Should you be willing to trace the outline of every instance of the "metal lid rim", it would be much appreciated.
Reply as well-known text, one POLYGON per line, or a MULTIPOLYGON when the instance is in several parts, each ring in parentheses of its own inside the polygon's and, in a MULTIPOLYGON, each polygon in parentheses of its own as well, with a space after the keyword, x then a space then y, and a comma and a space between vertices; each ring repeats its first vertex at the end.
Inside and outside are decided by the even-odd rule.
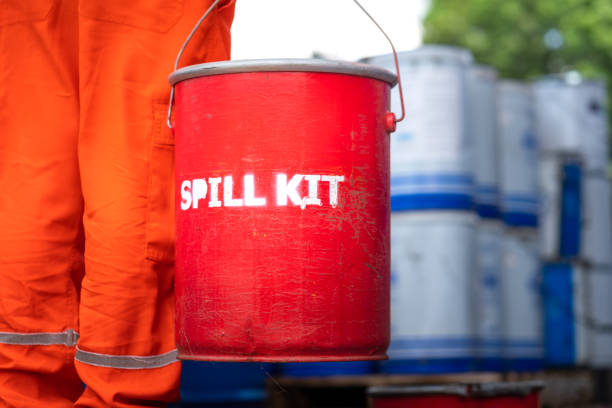
POLYGON ((198 64, 181 68, 169 75, 169 82, 173 86, 182 81, 198 77, 251 72, 307 72, 334 73, 368 77, 384 81, 393 86, 398 82, 395 74, 383 68, 361 63, 341 61, 306 59, 263 59, 259 60, 224 61, 198 64))

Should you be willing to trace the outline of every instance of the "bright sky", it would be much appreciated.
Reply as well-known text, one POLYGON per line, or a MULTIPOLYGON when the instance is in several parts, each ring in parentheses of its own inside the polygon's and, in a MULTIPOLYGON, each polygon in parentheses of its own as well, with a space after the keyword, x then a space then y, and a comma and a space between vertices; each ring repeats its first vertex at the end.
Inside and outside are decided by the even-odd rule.
MULTIPOLYGON (((333 59, 356 60, 362 57, 390 53, 391 48, 382 34, 352 0, 237 0, 236 12, 232 30, 232 59, 293 58, 310 58, 315 51, 333 59)), ((429 0, 359 0, 365 9, 374 17, 390 37, 398 51, 413 49, 421 43, 422 21, 429 0)))

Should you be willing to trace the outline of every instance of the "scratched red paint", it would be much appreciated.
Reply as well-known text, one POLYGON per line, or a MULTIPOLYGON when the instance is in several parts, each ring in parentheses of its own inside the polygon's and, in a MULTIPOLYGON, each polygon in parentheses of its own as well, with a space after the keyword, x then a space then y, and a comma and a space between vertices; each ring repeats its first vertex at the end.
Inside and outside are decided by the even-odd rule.
POLYGON ((385 129, 385 116, 388 112, 390 84, 370 77, 333 73, 309 72, 254 72, 212 75, 184 80, 176 85, 175 122, 176 152, 176 337, 180 358, 215 361, 325 361, 385 359, 389 336, 389 137, 385 129))

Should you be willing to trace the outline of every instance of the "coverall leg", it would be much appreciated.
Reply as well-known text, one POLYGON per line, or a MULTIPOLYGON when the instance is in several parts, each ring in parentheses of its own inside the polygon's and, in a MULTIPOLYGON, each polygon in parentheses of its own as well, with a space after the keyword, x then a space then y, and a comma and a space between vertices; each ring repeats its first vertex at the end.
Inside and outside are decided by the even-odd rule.
POLYGON ((0 4, 0 372, 0 407, 70 407, 83 390, 74 367, 74 345, 77 337, 79 287, 83 271, 82 201, 77 158, 77 142, 79 125, 77 43, 77 1, 19 0, 2 0, 0 4))
MULTIPOLYGON (((113 405, 119 407, 148 406, 146 401, 171 401, 177 399, 180 371, 174 339, 173 250, 174 213, 173 160, 174 139, 165 122, 170 88, 167 81, 179 49, 196 22, 213 0, 80 0, 79 5, 79 63, 80 123, 78 152, 84 202, 85 258, 85 276, 82 283, 80 310, 80 335, 76 352, 76 369, 88 388, 75 406, 86 407, 113 405)), ((182 64, 230 59, 230 27, 233 19, 234 1, 224 0, 209 16, 187 48, 182 64)))
MULTIPOLYGON (((172 277, 173 266, 173 137, 164 125, 169 90, 166 80, 182 42, 212 0, 84 0, 78 1, 42 0, 5 0, 0 9, 0 104, 0 185, 4 191, 0 198, 0 323, 0 401, 9 407, 71 406, 86 407, 116 407, 157 406, 178 396, 179 370, 174 341, 172 277), (84 392, 74 369, 87 386, 84 392)), ((184 65, 229 58, 230 32, 235 0, 224 0, 193 38, 183 57, 184 65)))

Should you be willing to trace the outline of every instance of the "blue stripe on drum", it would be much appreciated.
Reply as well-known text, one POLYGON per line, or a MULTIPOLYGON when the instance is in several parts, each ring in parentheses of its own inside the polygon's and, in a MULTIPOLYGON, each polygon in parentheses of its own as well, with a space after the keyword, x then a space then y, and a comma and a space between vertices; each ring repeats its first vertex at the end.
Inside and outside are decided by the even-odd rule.
POLYGON ((433 173, 427 174, 395 175, 391 177, 391 211, 412 210, 443 209, 473 209, 474 183, 473 177, 468 174, 433 173))
POLYGON ((512 212, 502 212, 502 219, 506 225, 513 226, 536 227, 538 226, 538 216, 532 213, 512 212))
POLYGON ((538 211, 539 201, 537 197, 532 196, 528 195, 512 194, 507 194, 502 196, 502 207, 505 212, 519 212, 532 213, 536 214, 538 211))
POLYGON ((470 338, 454 338, 446 337, 444 338, 414 338, 392 339, 388 352, 390 359, 408 359, 431 358, 472 358, 476 355, 477 345, 476 339, 470 338))
POLYGON ((499 192, 498 187, 494 186, 481 185, 476 187, 476 196, 475 200, 477 203, 490 204, 497 205, 499 201, 499 192))
POLYGON ((507 225, 514 226, 518 226, 537 227, 538 223, 538 212, 539 202, 538 198, 531 195, 521 194, 507 194, 502 197, 502 219, 507 225))
POLYGON ((525 372, 533 372, 543 370, 544 362, 542 358, 517 358, 513 359, 504 361, 504 368, 506 371, 525 372))
POLYGON ((493 185, 481 185, 476 187, 475 205, 477 214, 482 218, 492 219, 496 219, 500 217, 500 213, 499 203, 500 199, 498 187, 493 185))
POLYGON ((280 365, 283 375, 297 377, 324 376, 359 375, 364 375, 372 373, 374 370, 374 361, 350 361, 348 362, 317 362, 295 363, 285 363, 280 365))
POLYGON ((486 357, 479 359, 478 364, 478 371, 491 371, 493 372, 502 371, 504 367, 504 361, 501 357, 497 356, 498 357, 486 357))
POLYGON ((482 371, 503 371, 504 361, 502 357, 503 345, 503 341, 498 338, 489 338, 483 337, 478 339, 477 347, 478 365, 478 369, 482 371))
POLYGON ((505 360, 504 365, 505 369, 515 371, 535 371, 539 370, 543 367, 544 359, 544 354, 543 343, 538 340, 511 340, 504 342, 503 355, 505 360))
POLYGON ((430 210, 443 209, 466 210, 472 210, 474 207, 472 196, 468 194, 431 193, 420 193, 422 194, 399 195, 391 196, 391 211, 416 210, 430 210))
POLYGON ((451 174, 440 173, 436 174, 391 175, 391 195, 402 195, 426 193, 444 193, 465 194, 474 195, 474 180, 472 176, 465 174, 451 174))
POLYGON ((489 219, 499 219, 501 215, 500 208, 496 205, 491 205, 476 203, 476 211, 479 217, 489 219))
POLYGON ((482 346, 488 347, 492 346, 496 347, 504 345, 504 341, 500 338, 483 337, 478 339, 478 344, 482 346))
POLYGON ((542 359, 544 355, 543 343, 538 340, 505 340, 503 346, 503 350, 504 356, 508 359, 529 358, 542 359))
POLYGON ((503 345, 503 341, 500 339, 483 339, 478 340, 477 344, 478 352, 479 356, 496 357, 501 356, 503 345))

